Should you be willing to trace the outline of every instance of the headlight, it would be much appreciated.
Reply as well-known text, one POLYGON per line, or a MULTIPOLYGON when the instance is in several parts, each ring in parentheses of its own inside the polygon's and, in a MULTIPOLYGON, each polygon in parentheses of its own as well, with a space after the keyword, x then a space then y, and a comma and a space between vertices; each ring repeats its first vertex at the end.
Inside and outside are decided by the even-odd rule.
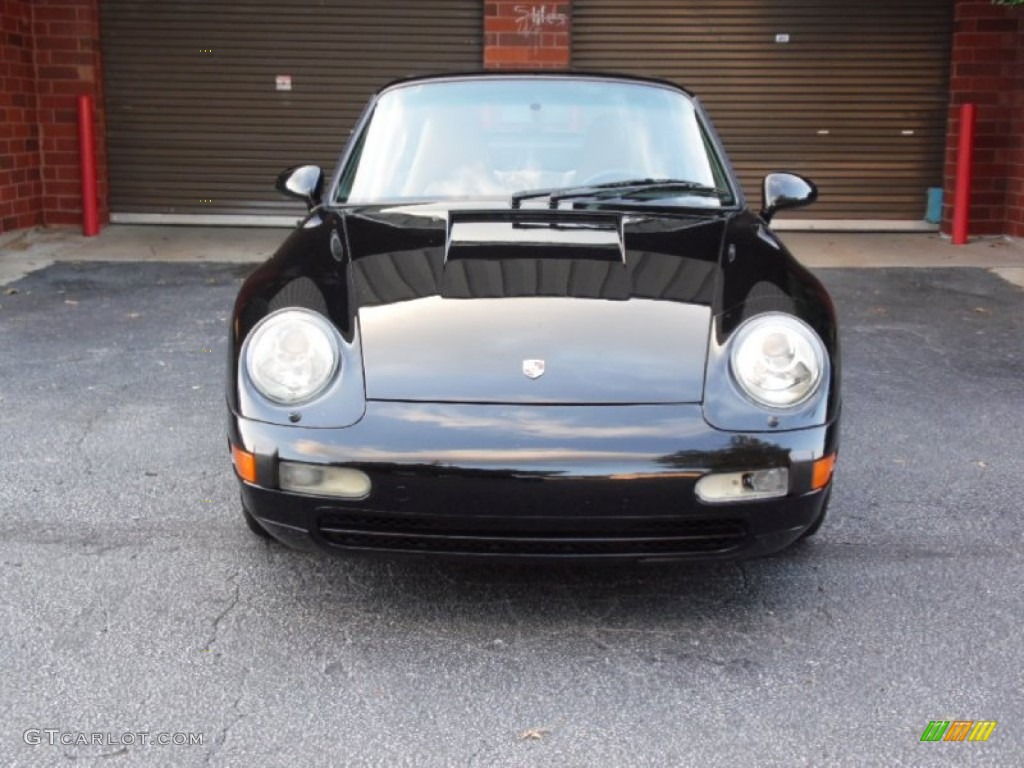
POLYGON ((820 385, 825 355, 824 347, 819 337, 808 325, 794 317, 780 313, 764 313, 753 318, 742 325, 733 339, 730 362, 733 375, 744 392, 757 403, 765 406, 782 408, 796 405, 810 398, 820 385))
POLYGON ((249 375, 257 389, 266 397, 281 404, 292 404, 311 399, 322 391, 333 377, 339 363, 339 353, 333 330, 326 319, 312 311, 296 308, 289 308, 272 313, 258 323, 248 339, 245 360, 249 375))

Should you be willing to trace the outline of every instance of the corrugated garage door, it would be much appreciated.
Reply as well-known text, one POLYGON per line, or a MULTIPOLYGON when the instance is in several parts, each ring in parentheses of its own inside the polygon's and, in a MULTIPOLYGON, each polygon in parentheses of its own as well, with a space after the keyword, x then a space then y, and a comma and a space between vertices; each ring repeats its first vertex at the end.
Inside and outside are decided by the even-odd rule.
POLYGON ((331 169, 368 96, 386 81, 410 74, 480 68, 481 57, 482 3, 478 0, 340 0, 309 2, 276 0, 103 0, 101 4, 112 211, 116 213, 229 214, 290 213, 300 209, 273 192, 273 181, 283 167, 310 162, 331 169), (277 76, 290 77, 291 90, 278 90, 277 76))
POLYGON ((722 0, 711 3, 694 0, 576 0, 573 7, 573 64, 579 68, 625 71, 665 77, 690 88, 701 97, 724 139, 750 200, 760 202, 760 178, 770 170, 786 169, 804 173, 820 184, 820 203, 793 216, 836 219, 922 219, 928 187, 941 186, 953 4, 947 0, 861 0, 852 3, 827 0, 722 0))

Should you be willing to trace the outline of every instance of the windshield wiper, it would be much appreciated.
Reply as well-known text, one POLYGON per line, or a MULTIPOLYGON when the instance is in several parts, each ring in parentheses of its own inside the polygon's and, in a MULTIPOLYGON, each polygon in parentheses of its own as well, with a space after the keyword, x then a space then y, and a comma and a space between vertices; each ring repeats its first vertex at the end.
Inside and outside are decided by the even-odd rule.
POLYGON ((625 198, 637 193, 652 191, 685 192, 692 194, 722 198, 727 193, 723 190, 693 181, 672 179, 661 179, 645 178, 574 187, 568 187, 519 191, 511 196, 511 208, 519 208, 522 201, 535 198, 548 197, 548 208, 555 209, 562 200, 584 197, 593 197, 598 199, 625 198))

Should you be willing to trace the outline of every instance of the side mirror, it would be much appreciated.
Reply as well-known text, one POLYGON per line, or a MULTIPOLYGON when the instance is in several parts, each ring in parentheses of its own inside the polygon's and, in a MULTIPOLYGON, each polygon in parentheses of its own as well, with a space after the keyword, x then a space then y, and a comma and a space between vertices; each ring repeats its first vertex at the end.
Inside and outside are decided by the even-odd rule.
POLYGON ((770 222, 773 216, 780 210, 795 208, 809 205, 817 199, 818 193, 817 186, 807 179, 799 175, 785 172, 770 173, 763 179, 763 203, 760 215, 766 222, 770 222))
POLYGON ((275 186, 277 190, 285 196, 302 199, 310 210, 320 204, 323 184, 323 173, 320 167, 315 165, 304 165, 287 169, 278 176, 275 186))

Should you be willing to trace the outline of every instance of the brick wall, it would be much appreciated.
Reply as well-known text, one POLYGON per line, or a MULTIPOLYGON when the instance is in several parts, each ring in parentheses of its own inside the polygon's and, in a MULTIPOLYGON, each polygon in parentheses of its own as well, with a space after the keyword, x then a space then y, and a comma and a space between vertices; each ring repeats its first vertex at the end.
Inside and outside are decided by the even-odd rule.
POLYGON ((0 55, 0 109, 4 109, 4 133, 0 134, 0 231, 36 225, 80 224, 81 220, 81 196, 77 126, 77 95, 92 94, 96 104, 97 168, 101 222, 108 221, 105 134, 100 53, 98 0, 1 0, 3 46, 0 55))
POLYGON ((0 232, 38 225, 42 220, 41 200, 42 188, 39 162, 33 47, 31 0, 0 0, 0 135, 0 232))
POLYGON ((943 232, 950 232, 955 181, 960 105, 974 102, 977 106, 970 235, 1009 235, 1024 238, 1024 7, 997 6, 986 0, 956 0, 950 88, 949 129, 947 133, 944 193, 943 232))
POLYGON ((1015 115, 1010 134, 1010 141, 1004 153, 1006 164, 1003 171, 1006 181, 1005 219, 1006 223, 1005 234, 1018 238, 1024 238, 1024 7, 1016 7, 1017 29, 1015 47, 1016 57, 1011 65, 1016 74, 1016 81, 1011 107, 1015 115))
MULTIPOLYGON (((97 164, 101 221, 108 221, 107 172, 99 33, 99 0, 0 0, 0 231, 42 224, 80 224, 80 190, 75 98, 82 92, 94 95, 96 103, 97 164)), ((1024 236, 1024 7, 995 6, 988 0, 955 0, 955 26, 951 69, 949 127, 947 138, 943 229, 949 232, 954 188, 959 106, 969 101, 978 104, 976 161, 971 233, 1024 236)), ((483 0, 486 68, 559 69, 570 66, 571 3, 522 0, 483 0)))
POLYGON ((521 69, 566 69, 570 61, 570 2, 525 2, 521 0, 484 0, 484 67, 492 69, 504 68, 521 69))

